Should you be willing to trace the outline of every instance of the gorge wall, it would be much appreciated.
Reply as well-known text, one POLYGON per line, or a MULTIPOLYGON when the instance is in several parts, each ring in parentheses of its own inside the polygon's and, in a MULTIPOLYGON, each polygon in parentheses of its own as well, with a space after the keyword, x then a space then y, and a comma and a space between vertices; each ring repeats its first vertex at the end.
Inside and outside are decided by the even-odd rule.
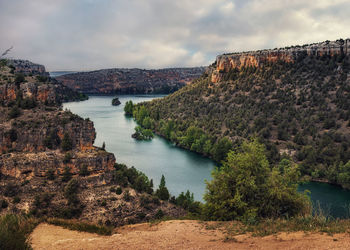
POLYGON ((173 92, 191 82, 202 75, 205 71, 207 67, 197 67, 193 68, 174 68, 154 70, 132 69, 105 69, 94 71, 69 74, 56 77, 56 79, 64 85, 79 92, 89 94, 140 94, 161 93, 165 94, 173 92))
POLYGON ((1 66, 0 71, 0 164, 0 171, 2 175, 25 179, 45 175, 48 169, 53 169, 56 174, 61 175, 67 166, 71 169, 72 174, 76 174, 82 166, 86 166, 91 173, 98 173, 113 169, 115 161, 114 155, 103 150, 93 146, 96 135, 93 122, 75 115, 68 111, 63 111, 60 106, 61 102, 67 99, 75 99, 79 94, 48 77, 44 67, 22 60, 15 60, 19 68, 13 66, 13 61, 9 61, 7 66, 1 66), (65 149, 61 150, 65 139, 68 144, 69 158, 65 149))
POLYGON ((216 61, 216 67, 212 74, 212 82, 220 82, 224 73, 226 73, 235 68, 239 69, 243 67, 259 67, 266 66, 270 63, 281 61, 288 63, 293 63, 301 57, 308 56, 313 56, 320 57, 325 56, 348 55, 350 54, 350 39, 342 39, 335 41, 328 41, 312 44, 300 46, 294 46, 277 49, 271 49, 238 53, 226 54, 217 56, 216 61))

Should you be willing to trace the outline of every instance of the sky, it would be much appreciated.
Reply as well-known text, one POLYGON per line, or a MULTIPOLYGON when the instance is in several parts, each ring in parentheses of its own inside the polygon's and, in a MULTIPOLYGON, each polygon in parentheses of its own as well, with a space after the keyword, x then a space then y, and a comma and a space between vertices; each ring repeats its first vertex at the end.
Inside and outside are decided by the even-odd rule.
POLYGON ((174 67, 206 66, 214 62, 217 55, 224 53, 299 45, 350 37, 350 0, 344 0, 144 0, 0 0, 0 53, 13 46, 10 57, 25 59, 45 65, 48 71, 67 70, 90 70, 106 68, 141 68, 150 69, 174 67))

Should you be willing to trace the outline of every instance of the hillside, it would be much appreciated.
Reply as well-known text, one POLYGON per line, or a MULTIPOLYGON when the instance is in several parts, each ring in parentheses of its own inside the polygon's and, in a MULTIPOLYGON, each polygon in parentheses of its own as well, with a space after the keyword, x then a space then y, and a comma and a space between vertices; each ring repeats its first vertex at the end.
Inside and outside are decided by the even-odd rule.
POLYGON ((159 93, 165 94, 174 92, 200 76, 206 69, 206 67, 198 67, 196 68, 173 68, 154 70, 132 69, 105 69, 87 72, 81 72, 59 76, 55 78, 64 85, 81 93, 90 94, 161 94, 159 93))
POLYGON ((63 111, 61 105, 62 101, 73 98, 80 99, 81 95, 71 90, 50 78, 43 72, 38 75, 27 68, 23 71, 5 60, 1 60, 0 73, 0 215, 9 213, 26 214, 40 218, 45 217, 78 218, 82 220, 114 226, 150 220, 165 215, 177 216, 183 214, 182 210, 152 195, 153 185, 144 174, 135 169, 116 163, 115 156, 101 148, 94 146, 96 134, 93 122, 88 119, 84 119, 68 111, 63 111))
POLYGON ((180 146, 211 157, 220 162, 229 150, 238 145, 245 139, 256 136, 266 145, 270 161, 277 162, 284 157, 289 157, 299 164, 303 174, 315 180, 329 181, 350 188, 350 76, 350 39, 277 49, 220 55, 205 75, 191 84, 164 98, 136 106, 136 118, 145 127, 152 128, 158 133, 180 146))

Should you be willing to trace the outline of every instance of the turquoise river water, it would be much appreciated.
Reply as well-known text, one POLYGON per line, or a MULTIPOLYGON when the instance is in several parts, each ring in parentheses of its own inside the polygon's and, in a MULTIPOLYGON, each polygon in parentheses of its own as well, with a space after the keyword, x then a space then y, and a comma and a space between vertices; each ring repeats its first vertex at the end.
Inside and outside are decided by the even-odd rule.
MULTIPOLYGON (((126 101, 131 100, 135 103, 151 100, 155 98, 161 98, 162 96, 153 95, 131 96, 123 95, 118 97, 122 104, 118 106, 111 106, 112 96, 90 96, 89 100, 81 102, 74 102, 64 103, 63 108, 68 109, 84 118, 89 118, 93 121, 97 134, 95 145, 100 147, 104 141, 106 145, 106 150, 115 154, 117 162, 132 166, 145 173, 148 177, 153 179, 156 188, 159 183, 162 174, 164 174, 167 186, 172 195, 177 195, 182 192, 188 190, 194 193, 195 199, 203 201, 202 197, 205 191, 205 180, 210 180, 211 176, 211 172, 216 164, 211 160, 194 153, 178 148, 161 137, 157 136, 151 141, 137 141, 130 137, 134 130, 136 124, 132 118, 125 117, 123 109, 126 101)), ((318 203, 325 213, 334 217, 350 217, 350 192, 335 186, 323 183, 308 183, 299 186, 299 191, 303 192, 306 188, 311 191, 311 200, 316 207, 318 203)))

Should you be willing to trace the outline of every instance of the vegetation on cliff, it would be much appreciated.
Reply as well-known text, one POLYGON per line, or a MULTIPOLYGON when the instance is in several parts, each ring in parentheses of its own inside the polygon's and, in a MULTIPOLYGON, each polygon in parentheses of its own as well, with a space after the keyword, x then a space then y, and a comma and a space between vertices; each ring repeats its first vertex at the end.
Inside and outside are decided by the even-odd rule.
POLYGON ((350 151, 350 88, 349 82, 350 62, 349 57, 342 54, 315 56, 300 53, 295 62, 288 62, 279 61, 268 63, 258 67, 251 67, 233 68, 227 72, 221 72, 222 81, 212 83, 210 75, 204 75, 193 83, 164 98, 145 103, 138 104, 134 108, 134 116, 138 123, 143 126, 144 118, 148 116, 155 132, 174 142, 179 146, 211 157, 217 161, 223 160, 230 149, 230 142, 234 146, 240 145, 243 141, 252 137, 258 137, 261 142, 265 144, 270 162, 275 163, 281 159, 282 155, 286 155, 299 164, 302 175, 307 175, 314 179, 325 179, 333 183, 341 184, 344 188, 348 186, 350 151))

